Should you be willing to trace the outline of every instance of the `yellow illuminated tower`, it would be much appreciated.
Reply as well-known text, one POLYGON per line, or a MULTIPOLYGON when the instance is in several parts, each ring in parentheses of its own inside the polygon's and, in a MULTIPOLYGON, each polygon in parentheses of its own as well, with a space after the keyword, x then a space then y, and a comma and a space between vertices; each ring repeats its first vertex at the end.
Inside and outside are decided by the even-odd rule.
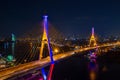
POLYGON ((90 38, 89 46, 96 46, 97 45, 96 40, 94 33, 94 26, 92 29, 92 34, 90 38))
MULTIPOLYGON (((43 50, 43 49, 46 43, 48 46, 48 39, 47 35, 45 21, 43 27, 44 25, 44 29, 42 38, 40 51, 40 55, 39 59, 42 59, 43 55, 42 56, 43 50)), ((47 18, 47 17, 48 16, 44 17, 47 18)))
POLYGON ((45 45, 46 44, 47 44, 50 58, 51 62, 53 62, 53 55, 52 50, 50 46, 50 41, 49 41, 47 27, 48 27, 47 18, 49 16, 44 16, 44 26, 43 24, 44 28, 41 44, 40 53, 39 59, 40 61, 43 57, 43 49, 45 45))

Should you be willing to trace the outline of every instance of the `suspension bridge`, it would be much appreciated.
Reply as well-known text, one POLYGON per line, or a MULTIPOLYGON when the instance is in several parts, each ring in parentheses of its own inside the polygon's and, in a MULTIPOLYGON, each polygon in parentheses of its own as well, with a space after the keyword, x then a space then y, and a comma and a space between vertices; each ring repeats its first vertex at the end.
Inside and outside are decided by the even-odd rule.
MULTIPOLYGON (((87 47, 83 48, 81 48, 73 50, 66 52, 65 52, 58 54, 54 55, 53 52, 53 51, 50 44, 51 43, 58 46, 62 46, 64 45, 57 44, 53 42, 50 42, 48 31, 48 22, 47 17, 49 16, 44 16, 44 25, 43 34, 41 42, 41 47, 37 47, 35 48, 31 42, 31 51, 29 52, 35 52, 33 51, 39 50, 40 54, 39 52, 39 60, 29 62, 22 64, 18 64, 12 67, 7 68, 3 69, 0 70, 0 80, 9 79, 10 79, 10 78, 14 80, 15 79, 18 77, 25 75, 35 70, 40 70, 43 76, 43 79, 46 80, 51 80, 53 69, 54 71, 54 66, 55 62, 66 58, 79 53, 85 51, 87 51, 93 49, 105 47, 120 45, 120 42, 110 43, 98 45, 96 39, 94 35, 94 28, 92 28, 92 34, 90 38, 89 45, 87 47), (44 49, 45 45, 47 45, 47 49, 48 49, 49 56, 45 57, 45 58, 43 57, 44 53, 44 49), (50 64, 50 69, 48 74, 45 74, 45 72, 44 67, 49 66, 50 64)), ((12 49, 13 53, 15 53, 14 50, 14 44, 15 46, 14 41, 15 41, 13 37, 12 39, 13 43, 12 45, 12 49)), ((29 56, 34 56, 32 55, 28 55, 28 59, 31 57, 29 56)), ((37 46, 40 44, 35 44, 35 46, 37 46)), ((23 61, 21 57, 19 60, 20 60, 23 61)), ((19 63, 21 61, 18 61, 18 62, 19 63)), ((14 36, 13 34, 12 36, 14 36)))

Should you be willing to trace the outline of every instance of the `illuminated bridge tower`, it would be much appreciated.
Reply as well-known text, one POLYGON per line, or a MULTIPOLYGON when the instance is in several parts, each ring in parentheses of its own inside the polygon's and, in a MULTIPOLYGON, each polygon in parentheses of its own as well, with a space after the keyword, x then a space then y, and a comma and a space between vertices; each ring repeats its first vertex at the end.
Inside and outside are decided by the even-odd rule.
POLYGON ((52 50, 50 46, 50 42, 48 36, 48 31, 47 30, 48 26, 47 17, 49 16, 44 16, 44 29, 41 43, 40 53, 39 60, 41 60, 43 56, 43 49, 46 43, 48 45, 48 49, 51 62, 53 62, 53 55, 52 50))
POLYGON ((48 16, 44 16, 44 29, 41 43, 40 53, 39 60, 41 60, 43 56, 42 57, 43 53, 43 50, 46 43, 48 45, 48 49, 51 62, 50 69, 47 77, 46 73, 45 75, 45 71, 44 68, 41 69, 44 80, 51 80, 53 70, 54 66, 54 63, 52 50, 50 44, 50 42, 48 36, 48 30, 47 32, 48 28, 48 24, 47 19, 48 16))
POLYGON ((92 47, 97 45, 96 40, 94 33, 94 26, 92 29, 92 34, 90 38, 89 45, 89 46, 93 46, 92 47))

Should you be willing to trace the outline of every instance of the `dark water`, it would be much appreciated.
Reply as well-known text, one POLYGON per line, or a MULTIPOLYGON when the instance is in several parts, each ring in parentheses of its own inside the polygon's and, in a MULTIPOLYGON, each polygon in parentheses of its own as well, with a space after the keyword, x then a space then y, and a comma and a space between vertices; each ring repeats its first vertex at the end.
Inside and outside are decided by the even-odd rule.
POLYGON ((91 61, 86 57, 83 55, 76 55, 71 57, 59 62, 56 62, 53 73, 52 78, 52 80, 120 80, 120 54, 104 54, 106 55, 98 56, 98 59, 97 57, 96 62, 92 61, 91 61))

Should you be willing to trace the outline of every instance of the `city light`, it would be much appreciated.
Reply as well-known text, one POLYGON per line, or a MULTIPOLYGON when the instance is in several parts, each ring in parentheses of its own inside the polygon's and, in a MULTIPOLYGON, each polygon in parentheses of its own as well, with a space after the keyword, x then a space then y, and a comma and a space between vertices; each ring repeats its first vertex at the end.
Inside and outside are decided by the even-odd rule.
POLYGON ((54 50, 55 53, 58 53, 59 51, 56 47, 54 50))
POLYGON ((8 55, 7 57, 7 61, 13 61, 13 56, 12 55, 8 55))

